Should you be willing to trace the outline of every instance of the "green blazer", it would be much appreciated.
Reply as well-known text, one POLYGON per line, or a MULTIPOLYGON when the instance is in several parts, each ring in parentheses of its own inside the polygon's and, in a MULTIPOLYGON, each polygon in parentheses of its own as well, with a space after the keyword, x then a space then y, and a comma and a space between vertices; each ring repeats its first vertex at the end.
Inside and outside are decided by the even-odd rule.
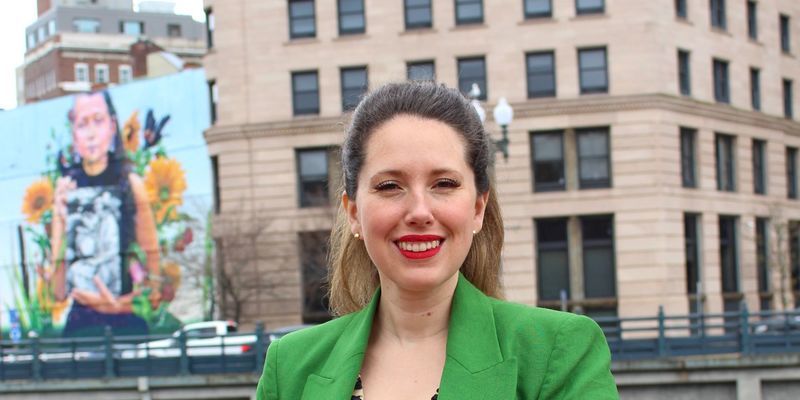
MULTIPOLYGON (((610 367, 610 353, 602 331, 595 322, 584 316, 515 304, 487 297, 460 274, 452 305, 446 351, 447 355, 439 390, 439 400, 530 399, 619 399, 610 367)), ((378 291, 369 305, 362 310, 317 326, 292 333, 270 344, 266 364, 257 389, 257 400, 345 400, 350 398, 361 367, 380 293, 378 291)))

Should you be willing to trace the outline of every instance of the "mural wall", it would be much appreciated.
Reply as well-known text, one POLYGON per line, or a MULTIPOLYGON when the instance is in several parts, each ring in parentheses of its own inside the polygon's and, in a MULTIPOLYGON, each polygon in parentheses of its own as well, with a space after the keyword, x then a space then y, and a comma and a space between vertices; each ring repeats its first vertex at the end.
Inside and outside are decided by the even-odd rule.
POLYGON ((210 317, 213 307, 209 213, 212 209, 210 162, 202 134, 209 124, 209 106, 203 70, 192 70, 161 78, 139 81, 101 91, 64 97, 0 113, 0 307, 0 327, 5 337, 13 330, 45 336, 75 337, 102 334, 107 325, 116 334, 139 334, 171 332, 183 323, 210 317))

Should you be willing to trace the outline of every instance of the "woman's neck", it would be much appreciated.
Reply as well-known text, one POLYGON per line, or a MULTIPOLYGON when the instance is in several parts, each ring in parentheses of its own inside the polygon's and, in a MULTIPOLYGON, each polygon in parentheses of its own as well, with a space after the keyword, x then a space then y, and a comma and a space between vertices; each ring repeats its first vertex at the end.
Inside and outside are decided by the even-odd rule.
POLYGON ((108 157, 102 157, 94 161, 91 161, 84 159, 82 163, 83 168, 86 174, 90 176, 95 176, 101 174, 106 168, 108 164, 108 157))
POLYGON ((373 332, 402 344, 428 340, 440 337, 446 338, 452 300, 458 280, 458 274, 431 292, 411 292, 405 291, 393 285, 381 285, 381 296, 373 328, 373 332))

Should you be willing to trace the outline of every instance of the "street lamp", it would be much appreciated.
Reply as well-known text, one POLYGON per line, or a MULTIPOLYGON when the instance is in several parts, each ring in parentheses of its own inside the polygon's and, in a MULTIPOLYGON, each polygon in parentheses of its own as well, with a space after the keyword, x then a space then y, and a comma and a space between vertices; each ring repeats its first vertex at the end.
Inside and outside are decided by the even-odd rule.
MULTIPOLYGON (((498 140, 492 140, 496 151, 500 151, 503 155, 504 161, 508 161, 509 152, 508 148, 510 140, 508 138, 508 125, 513 121, 513 109, 504 97, 499 99, 498 103, 493 110, 493 116, 495 121, 501 128, 502 138, 498 140)), ((471 104, 476 111, 482 123, 484 123, 486 118, 486 113, 478 99, 481 93, 481 91, 477 83, 473 83, 469 95, 471 99, 471 104)))

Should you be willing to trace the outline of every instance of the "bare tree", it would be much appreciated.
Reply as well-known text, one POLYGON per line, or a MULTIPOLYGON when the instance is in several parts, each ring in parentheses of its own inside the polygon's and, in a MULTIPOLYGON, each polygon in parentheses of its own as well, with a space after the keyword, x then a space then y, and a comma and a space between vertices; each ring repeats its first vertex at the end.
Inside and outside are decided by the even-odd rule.
POLYGON ((778 203, 774 203, 769 206, 771 239, 769 242, 769 262, 771 270, 777 270, 779 275, 779 295, 783 311, 790 308, 790 295, 792 291, 791 282, 792 278, 791 269, 792 266, 789 254, 792 250, 790 241, 797 238, 799 233, 798 229, 799 225, 788 220, 783 212, 783 208, 778 203))

